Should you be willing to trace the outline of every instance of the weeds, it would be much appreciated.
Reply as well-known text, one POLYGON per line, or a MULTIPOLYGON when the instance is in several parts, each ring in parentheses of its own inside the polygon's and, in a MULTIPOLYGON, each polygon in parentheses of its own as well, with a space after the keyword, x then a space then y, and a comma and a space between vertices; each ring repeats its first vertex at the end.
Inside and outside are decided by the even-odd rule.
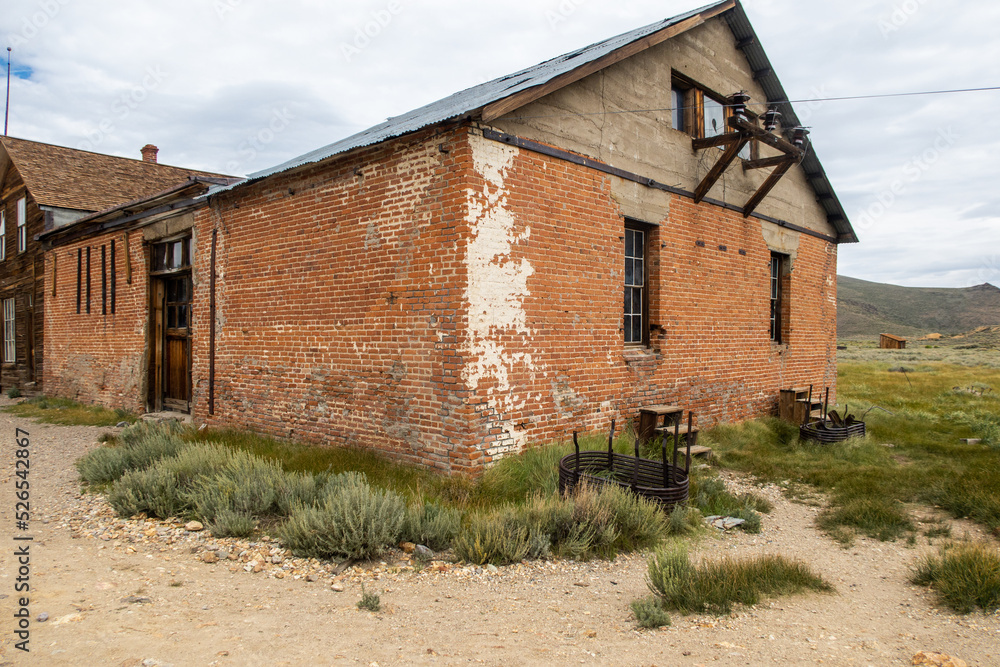
POLYGON ((960 542, 944 544, 938 554, 925 556, 917 562, 911 580, 913 584, 932 587, 947 606, 960 613, 969 613, 978 608, 985 612, 990 613, 1000 608, 1000 552, 994 544, 960 542))
POLYGON ((7 390, 7 397, 10 399, 15 399, 21 397, 22 395, 20 388, 16 387, 12 387, 7 390))
POLYGON ((444 507, 440 504, 427 502, 421 505, 415 505, 408 508, 402 531, 402 536, 404 540, 423 545, 437 551, 449 548, 461 529, 462 515, 458 509, 444 507))
POLYGON ((754 605, 765 595, 788 595, 808 590, 831 591, 832 587, 821 578, 811 572, 805 564, 776 555, 766 555, 743 560, 729 558, 694 566, 690 561, 685 547, 679 543, 653 553, 650 559, 647 578, 648 587, 660 600, 664 607, 676 609, 684 613, 707 611, 720 614, 729 614, 734 603, 754 605))
POLYGON ((15 405, 4 407, 3 411, 23 417, 35 419, 42 423, 70 425, 113 426, 122 421, 135 422, 136 416, 127 412, 123 418, 118 412, 98 406, 87 406, 68 399, 40 396, 23 401, 15 405))
POLYGON ((771 507, 769 502, 755 494, 748 494, 734 495, 727 491, 722 480, 718 478, 707 478, 693 484, 693 504, 706 516, 726 516, 743 519, 744 523, 738 527, 748 533, 759 533, 761 529, 761 516, 754 508, 762 507, 770 511, 771 507))
POLYGON ((357 603, 357 608, 363 610, 375 613, 381 610, 381 603, 379 595, 367 592, 363 583, 362 584, 362 597, 357 603))
POLYGON ((671 621, 669 616, 663 608, 659 599, 654 596, 648 596, 631 602, 630 606, 639 627, 646 629, 654 629, 670 625, 671 621))
MULTIPOLYGON (((498 565, 505 565, 519 562, 527 556, 532 545, 529 541, 529 531, 522 521, 518 520, 516 509, 512 506, 503 506, 495 511, 474 513, 468 525, 456 539, 454 545, 456 555, 462 560, 479 565, 489 564, 498 565)), ((543 543, 539 541, 534 545, 536 551, 547 550, 548 542, 543 543)), ((537 538, 541 533, 535 533, 537 538)))

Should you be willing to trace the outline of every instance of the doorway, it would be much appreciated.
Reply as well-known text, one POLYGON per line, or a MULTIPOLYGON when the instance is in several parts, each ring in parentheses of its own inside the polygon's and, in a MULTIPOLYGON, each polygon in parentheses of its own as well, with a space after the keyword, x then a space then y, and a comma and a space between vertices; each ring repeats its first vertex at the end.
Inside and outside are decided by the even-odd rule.
POLYGON ((191 236, 157 243, 152 246, 150 294, 151 298, 151 332, 150 404, 153 411, 172 410, 191 413, 191 319, 192 311, 191 236))

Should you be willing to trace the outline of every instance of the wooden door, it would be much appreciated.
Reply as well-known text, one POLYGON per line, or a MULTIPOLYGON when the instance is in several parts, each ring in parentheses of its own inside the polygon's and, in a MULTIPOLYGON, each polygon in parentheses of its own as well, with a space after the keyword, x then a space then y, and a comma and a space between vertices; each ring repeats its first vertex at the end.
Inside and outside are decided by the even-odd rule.
POLYGON ((191 313, 192 282, 190 273, 169 276, 153 277, 151 287, 151 395, 151 405, 154 410, 168 409, 190 412, 191 390, 191 313))
POLYGON ((190 274, 163 278, 164 288, 164 327, 162 385, 163 407, 177 410, 190 411, 191 390, 190 341, 190 329, 192 282, 190 274))

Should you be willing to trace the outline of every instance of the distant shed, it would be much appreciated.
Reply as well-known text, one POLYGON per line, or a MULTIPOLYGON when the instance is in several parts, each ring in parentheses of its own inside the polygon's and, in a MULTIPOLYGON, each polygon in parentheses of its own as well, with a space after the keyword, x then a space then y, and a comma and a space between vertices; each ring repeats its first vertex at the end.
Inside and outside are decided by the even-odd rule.
POLYGON ((905 349, 906 345, 906 339, 895 335, 883 333, 884 334, 880 334, 880 349, 905 349))

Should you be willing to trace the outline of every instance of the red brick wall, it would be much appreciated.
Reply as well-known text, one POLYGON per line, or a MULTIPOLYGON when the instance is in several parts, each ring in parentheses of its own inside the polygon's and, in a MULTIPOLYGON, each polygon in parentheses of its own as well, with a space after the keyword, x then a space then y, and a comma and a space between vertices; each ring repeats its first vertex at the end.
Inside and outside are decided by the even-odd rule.
POLYGON ((203 422, 235 425, 305 441, 375 447, 404 459, 444 469, 464 470, 473 457, 463 446, 467 431, 466 392, 455 377, 461 365, 463 276, 460 265, 466 230, 462 177, 469 154, 459 136, 428 133, 361 151, 357 157, 248 185, 222 196, 199 215, 196 224, 194 379, 195 418, 203 422), (208 415, 209 261, 212 228, 218 230, 215 415, 208 415))
POLYGON ((506 350, 530 354, 531 363, 513 360, 507 370, 506 401, 484 395, 494 386, 481 383, 476 398, 480 446, 499 455, 520 443, 569 438, 573 430, 606 430, 612 418, 632 418, 641 404, 674 403, 695 411, 697 423, 705 425, 775 413, 779 388, 802 384, 835 387, 835 298, 836 246, 802 234, 791 273, 786 280, 786 345, 774 345, 769 339, 769 251, 758 220, 744 220, 741 214, 676 196, 671 199, 670 215, 651 231, 650 246, 650 323, 663 327, 652 332, 650 349, 625 349, 622 329, 623 221, 610 194, 609 176, 573 164, 522 150, 505 173, 506 208, 514 215, 516 242, 504 263, 528 262, 532 270, 523 302, 528 333, 506 332, 496 338, 506 350), (496 409, 498 404, 515 407, 506 411, 496 409))
POLYGON ((46 341, 45 390, 47 394, 68 397, 83 401, 142 412, 145 404, 144 373, 148 309, 146 260, 141 232, 131 232, 129 236, 132 282, 127 283, 123 233, 105 234, 48 251, 45 256, 46 295, 45 308, 45 337, 46 341), (107 274, 107 313, 102 315, 101 246, 105 247, 107 274), (91 313, 86 313, 86 251, 89 246, 91 250, 91 313), (77 266, 78 248, 83 250, 81 297, 81 313, 77 314, 77 266), (111 272, 116 276, 115 313, 111 312, 111 272), (116 245, 115 262, 111 262, 111 241, 116 245), (55 270, 55 295, 52 291, 53 267, 55 270))
MULTIPOLYGON (((622 330, 623 219, 610 192, 610 177, 584 167, 470 136, 468 127, 440 134, 428 132, 360 151, 335 162, 249 184, 219 196, 196 214, 193 337, 194 418, 199 422, 242 427, 301 441, 371 447, 440 469, 467 473, 523 445, 568 437, 572 430, 605 430, 611 418, 630 418, 643 403, 671 402, 695 410, 700 424, 740 420, 775 411, 779 388, 799 384, 834 385, 836 246, 802 235, 787 283, 787 345, 769 341, 769 253, 758 220, 676 196, 650 239, 650 322, 656 325, 649 349, 625 349, 622 330), (218 234, 214 414, 209 415, 209 265, 212 231, 218 234)), ((47 311, 47 384, 57 392, 108 404, 139 406, 147 314, 141 245, 133 236, 133 285, 126 286, 119 266, 118 314, 112 317, 75 315, 75 245, 58 248, 58 294, 47 311)), ((79 243, 99 247, 108 236, 79 243)))

